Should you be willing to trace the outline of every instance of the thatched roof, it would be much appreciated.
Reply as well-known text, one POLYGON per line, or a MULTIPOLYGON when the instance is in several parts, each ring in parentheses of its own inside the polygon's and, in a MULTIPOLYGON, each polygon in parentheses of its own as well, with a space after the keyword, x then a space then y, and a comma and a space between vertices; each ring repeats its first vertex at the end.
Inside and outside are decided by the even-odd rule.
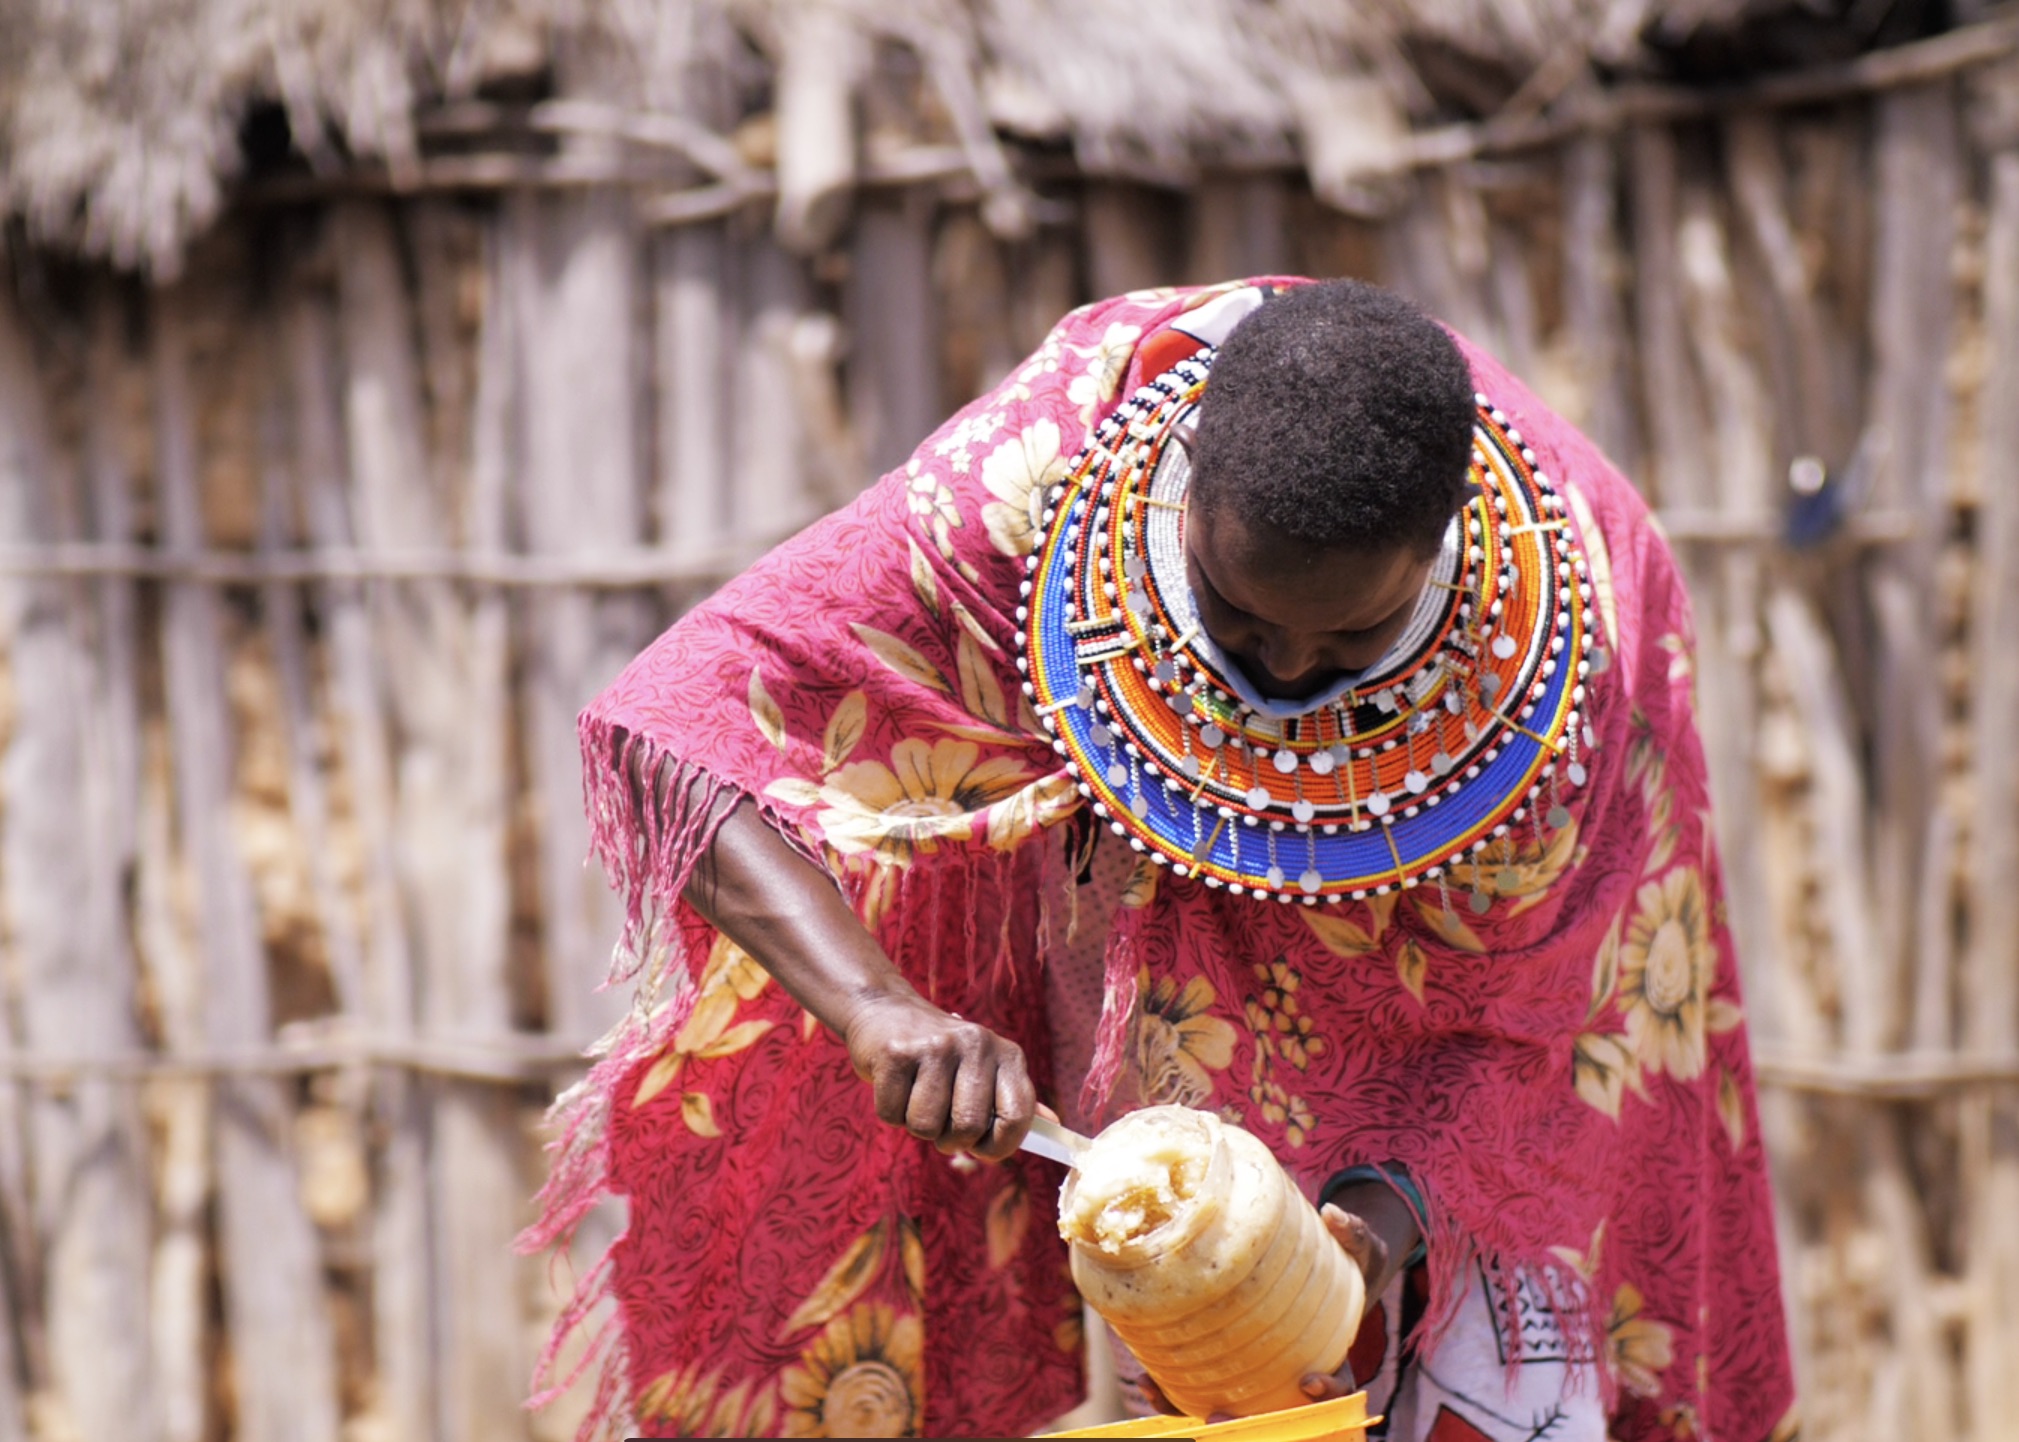
POLYGON ((781 229, 803 247, 819 245, 833 228, 819 189, 851 174, 845 139, 838 158, 820 93, 855 96, 851 125, 875 126, 861 90, 876 83, 881 53, 909 51, 915 75, 904 124, 966 155, 1002 229, 1016 226, 1016 187, 998 139, 1067 144, 1084 171, 1180 178, 1200 164, 1306 164, 1320 194, 1344 206, 1368 200, 1381 146, 1406 126, 1550 104, 1599 78, 1653 72, 1669 57, 1719 67, 1747 49, 1733 35, 1768 35, 1770 58, 1859 48, 1919 30, 1932 0, 1897 0, 1892 6, 1795 0, 1003 0, 0 0, 0 209, 28 238, 162 271, 217 213, 250 163, 307 165, 324 173, 379 169, 396 185, 421 176, 431 112, 483 95, 590 94, 672 122, 676 147, 720 181, 777 192, 781 229), (801 124, 769 126, 770 145, 732 150, 718 139, 792 101, 795 86, 811 95, 801 124))

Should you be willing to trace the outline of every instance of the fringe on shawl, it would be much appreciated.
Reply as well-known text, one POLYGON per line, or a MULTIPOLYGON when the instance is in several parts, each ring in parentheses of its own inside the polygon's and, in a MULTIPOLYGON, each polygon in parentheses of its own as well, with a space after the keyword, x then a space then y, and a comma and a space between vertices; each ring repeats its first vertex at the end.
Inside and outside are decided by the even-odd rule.
POLYGON ((1428 1305, 1411 1346, 1423 1352, 1435 1347, 1453 1327, 1469 1286, 1482 1278, 1507 1343, 1505 1363, 1507 1380, 1511 1386, 1524 1360, 1523 1288, 1529 1288, 1531 1302, 1550 1317, 1562 1334, 1566 1357, 1576 1364, 1589 1363, 1598 1377, 1603 1399, 1609 1407, 1617 1387, 1606 1365, 1606 1327, 1594 1289, 1573 1268, 1555 1255, 1515 1256, 1483 1243, 1478 1233, 1464 1226, 1440 1200, 1433 1182, 1423 1187, 1423 1211, 1419 1213, 1399 1188, 1423 1235, 1429 1286, 1428 1305))
POLYGON ((1084 1116, 1101 1116, 1112 1097, 1124 1065, 1138 998, 1138 976, 1144 960, 1145 909, 1125 905, 1119 908, 1104 952, 1103 1007, 1096 1034, 1094 1051, 1079 1101, 1084 1116))
MULTIPOLYGON (((695 999, 694 979, 706 956, 709 931, 680 899, 695 866, 705 854, 739 789, 602 717, 586 713, 578 723, 592 854, 625 901, 625 924, 603 987, 631 985, 635 990, 629 1012, 587 1052, 595 1061, 588 1073, 559 1096, 550 1109, 549 1177, 535 1200, 540 1215, 514 1242, 522 1255, 567 1247, 585 1217, 608 1192, 606 1141, 612 1090, 636 1065, 664 1048, 686 1019, 695 999)), ((600 1369, 595 1396, 575 1441, 621 1435, 631 1425, 623 1386, 629 1369, 619 1317, 604 1322, 565 1379, 553 1378, 562 1350, 596 1310, 615 1301, 613 1261, 608 1253, 576 1283, 536 1363, 527 1408, 539 1408, 566 1391, 592 1366, 600 1369)), ((766 817, 796 849, 807 849, 795 830, 766 808, 766 817)))
MULTIPOLYGON (((714 932, 681 900, 689 879, 731 808, 724 800, 749 794, 601 716, 585 714, 578 723, 592 854, 626 902, 624 928, 603 987, 632 985, 634 998, 626 1016, 589 1050, 595 1065, 548 1110, 550 1175, 535 1200, 540 1216, 514 1242, 522 1255, 566 1248, 589 1212, 609 1193, 606 1148, 612 1094, 623 1078, 666 1047, 690 1014, 714 932)), ((986 872, 1007 899, 988 949, 988 985, 1012 995, 1023 985, 1016 966, 1008 889, 1013 863, 1010 854, 952 846, 910 868, 840 869, 778 811, 760 802, 760 814, 800 854, 836 882, 858 914, 880 911, 886 924, 871 927, 896 965, 934 990, 938 956, 906 957, 899 922, 913 906, 934 906, 955 869, 972 885, 986 872)), ((536 1363, 526 1409, 539 1409, 570 1390, 594 1367, 597 1388, 574 1442, 622 1437, 635 1430, 627 1393, 630 1359, 620 1314, 607 1317, 563 1378, 555 1376, 561 1353, 597 1310, 616 1304, 613 1254, 608 1252, 574 1284, 536 1363)), ((1038 878, 1037 964, 1048 966, 1058 924, 1052 897, 1063 892, 1071 927, 1075 914, 1077 868, 1067 850, 1037 834, 1045 861, 1038 878)), ((983 957, 978 907, 963 908, 963 944, 970 966, 983 957)))

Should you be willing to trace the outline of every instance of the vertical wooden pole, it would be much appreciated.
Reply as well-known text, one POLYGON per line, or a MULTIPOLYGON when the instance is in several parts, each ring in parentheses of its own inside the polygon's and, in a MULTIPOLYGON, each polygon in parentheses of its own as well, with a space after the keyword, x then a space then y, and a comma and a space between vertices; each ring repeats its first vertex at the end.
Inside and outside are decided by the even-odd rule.
MULTIPOLYGON (((260 587, 260 612, 276 674, 286 761, 289 813, 302 834, 316 918, 327 949, 333 990, 341 1013, 364 1023, 367 1002, 362 946, 347 899, 342 896, 334 865, 329 802, 318 760, 311 656, 304 624, 302 589, 288 582, 270 581, 260 587)), ((293 547, 295 485, 287 410, 290 397, 272 345, 264 336, 247 347, 242 383, 258 396, 260 488, 257 551, 266 558, 284 557, 293 547)))
POLYGON ((724 222, 678 227, 658 238, 654 246, 656 351, 655 368, 659 481, 658 517, 660 545, 675 559, 690 560, 722 544, 727 520, 727 478, 730 472, 729 407, 734 320, 724 222))
POLYGON ((1495 219, 1488 225, 1488 280, 1500 357, 1513 373, 1532 379, 1530 383, 1546 391, 1551 377, 1540 364, 1540 320, 1531 276, 1527 242, 1520 228, 1495 219))
POLYGON ((1504 340, 1494 320, 1486 283, 1490 262, 1487 215, 1478 193, 1453 176, 1439 172, 1420 176, 1406 206, 1384 225, 1382 235, 1383 279, 1455 329, 1496 354, 1504 354, 1504 340))
POLYGON ((1283 273, 1288 267, 1288 183, 1278 174, 1207 177, 1194 186, 1189 197, 1189 234, 1185 272, 1190 284, 1212 284, 1228 280, 1283 273))
POLYGON ((838 6, 807 4, 784 8, 776 17, 780 56, 775 85, 776 100, 778 198, 774 231, 793 252, 813 253, 833 242, 845 224, 854 192, 857 158, 856 87, 869 62, 869 46, 861 26, 838 6))
MULTIPOLYGON (((1948 519, 1948 396, 1944 376, 1953 301, 1950 263, 1961 161, 1953 88, 1946 82, 1890 93, 1877 101, 1876 180, 1877 239, 1871 317, 1874 357, 1866 408, 1882 438, 1873 500, 1910 511, 1919 527, 1912 541, 1884 549, 1874 560, 1868 581, 1878 640, 1874 703, 1875 814, 1871 870, 1883 1010, 1853 1042, 1869 1050, 1903 1041, 1908 1000, 1917 968, 1949 969, 1947 927, 1932 936, 1921 924, 1923 905, 1946 905, 1950 879, 1929 873, 1930 841, 1941 811, 1938 756, 1941 720, 1938 625, 1932 608, 1935 562, 1948 519), (1932 941, 1940 947, 1934 955, 1917 954, 1932 941)), ((1922 1031, 1948 1030, 1948 1017, 1922 1031)))
MULTIPOLYGON (((0 641, 7 649, 14 713, 4 772, 6 808, 0 842, 8 922, 20 959, 21 1042, 33 1047, 39 1029, 26 1014, 52 963, 76 960, 60 935, 49 935, 50 905, 65 903, 63 895, 37 896, 38 889, 63 883, 79 845, 48 830, 61 819, 50 814, 51 800, 80 782, 77 758, 63 754, 69 707, 81 699, 62 692, 78 659, 67 654, 62 598, 46 583, 15 579, 0 590, 0 641), (32 767, 57 764, 69 771, 38 782, 32 767), (59 853, 40 866, 33 850, 53 845, 59 853), (56 694, 37 700, 36 690, 57 687, 56 694)), ((28 1319, 37 1302, 56 1293, 60 1263, 48 1267, 49 1281, 38 1277, 37 1254, 48 1233, 40 1197, 33 1195, 25 1123, 54 1154, 35 1161, 69 1172, 78 1165, 74 1140, 44 1119, 49 1102, 9 1084, 0 1116, 7 1257, 0 1275, 7 1311, 0 1338, 0 1438, 26 1438, 23 1395, 34 1382, 17 1369, 26 1359, 28 1319)), ((9 284, 0 277, 0 538, 15 545, 36 539, 43 529, 50 460, 43 397, 9 284)), ((0 1047, 15 1049, 14 1021, 0 1017, 0 1047)), ((59 1388, 72 1384, 67 1357, 52 1358, 59 1388)), ((51 1351, 67 1353, 63 1337, 51 1338, 51 1351)), ((78 1277, 67 1282, 75 1306, 78 1277)))
MULTIPOLYGON (((444 1436, 453 1442, 524 1436, 527 1421, 516 1407, 518 1385, 527 1368, 509 1248, 525 1217, 516 1194, 515 1108, 509 1094, 464 1081, 437 1084, 435 1228, 438 1284, 452 1306, 444 1315, 444 1436)), ((432 961, 426 1016, 431 1033, 496 1044, 509 1036, 512 1026, 509 944, 511 917, 506 849, 511 807, 509 732, 510 617, 507 597, 493 589, 473 596, 463 633, 460 801, 465 859, 460 953, 432 961)), ((509 460, 515 439, 515 315, 499 278, 497 226, 487 227, 476 393, 469 417, 469 468, 464 494, 464 543, 479 552, 504 550, 508 534, 509 460)), ((625 329, 612 329, 603 367, 628 374, 625 329)), ((550 953, 550 979, 588 970, 550 953)), ((448 274, 431 274, 424 262, 421 286, 450 284, 448 274)), ((595 364, 578 351, 572 358, 586 377, 595 364)), ((629 422, 629 411, 606 418, 613 429, 629 422)), ((545 777, 536 760, 535 775, 544 792, 545 777)), ((628 428, 614 442, 629 447, 628 428)), ((449 464, 437 457, 437 475, 449 464)))
POLYGON ((1837 467, 1848 459, 1857 437, 1847 421, 1854 409, 1840 382, 1841 368, 1833 358, 1842 344, 1826 311, 1817 301, 1812 275, 1786 204, 1786 166, 1782 163, 1778 122, 1763 112, 1741 112, 1726 125, 1725 139, 1732 194, 1772 293, 1780 322, 1774 333, 1785 337, 1789 378, 1783 422, 1795 454, 1812 454, 1837 467))
MULTIPOLYGON (((1981 1056, 2019 1058, 2019 849, 2019 764, 2011 745, 2011 720, 2019 714, 2019 662, 2010 640, 2019 634, 2019 406, 2010 403, 2019 393, 2019 122, 2019 67, 2008 64, 1989 76, 1979 108, 1992 130, 1983 310, 1991 361, 1978 400, 1980 476, 1975 581, 1971 620, 1973 693, 1969 752, 1975 801, 1968 861, 1969 939, 1960 990, 1967 999, 1962 1038, 1969 1051, 1981 1056)), ((1978 1438, 1991 1439, 1997 1419, 2019 1420, 2019 1282, 2019 1087, 1966 1099, 1962 1126, 1970 1139, 1962 1189, 1969 1215, 1965 1258, 1970 1298, 1966 1351, 1966 1397, 1978 1438)))
MULTIPOLYGON (((1751 854, 1758 830, 1747 820, 1759 803, 1752 748, 1759 708, 1755 670, 1759 658, 1762 579, 1758 555, 1746 548, 1731 548, 1717 559, 1711 591, 1699 594, 1699 707, 1720 821, 1719 838, 1736 939, 1750 978, 1765 978, 1779 970, 1778 950, 1761 873, 1751 854)), ((1723 514, 1760 522, 1772 516, 1771 426, 1757 369, 1741 347, 1726 235, 1706 190, 1686 187, 1676 245, 1691 341, 1710 402, 1713 460, 1704 497, 1723 514)))
POLYGON ((1171 283, 1178 275, 1180 234, 1177 229, 1178 213, 1172 196, 1137 184, 1097 181, 1085 185, 1083 203, 1083 236, 1086 272, 1091 290, 1098 299, 1171 283))
POLYGON ((938 339, 943 407, 949 412, 987 391, 1009 374, 1021 358, 1013 334, 1009 248, 987 228, 978 215, 966 209, 948 209, 939 224, 933 252, 933 286, 938 312, 938 339))
POLYGON ((849 398, 856 434, 872 475, 880 475, 900 465, 944 417, 938 362, 938 319, 931 264, 934 215, 931 198, 923 192, 910 192, 895 198, 866 198, 860 206, 853 237, 847 315, 849 326, 849 398))
MULTIPOLYGON (((94 597, 93 748, 84 789, 94 857, 88 940, 108 981, 129 1004, 139 976, 125 901, 137 867, 141 729, 134 585, 126 578, 108 577, 97 584, 94 597)), ((88 520, 86 536, 126 542, 132 534, 132 479, 125 460, 120 383, 128 364, 117 297, 108 288, 94 299, 85 381, 91 399, 85 429, 83 491, 71 509, 88 520)), ((132 1382, 152 1414, 144 1435, 180 1442, 169 1426, 175 1413, 148 1312, 125 1324, 140 1333, 131 1344, 145 1352, 146 1364, 132 1382)), ((108 1303, 133 1318, 133 1293, 147 1294, 155 1266, 153 1200, 145 1175, 135 1176, 136 1274, 120 1280, 120 1294, 108 1303)), ((108 1045, 125 1048, 138 1043, 129 1018, 108 1045)), ((91 1424, 79 1410, 86 1431, 117 1426, 112 1420, 91 1424)), ((172 1109, 164 1134, 182 1124, 172 1109)), ((191 1368, 200 1360, 192 1353, 177 1363, 191 1368)), ((156 1162, 155 1174, 166 1178, 169 1168, 156 1162)), ((149 1295, 156 1316, 163 1299, 149 1295)), ((136 1097, 131 1093, 120 1104, 130 1109, 136 1097)), ((138 1128, 139 1117, 129 1115, 125 1124, 138 1128)), ((203 1105, 200 1091, 191 1101, 203 1105)))
MULTIPOLYGON (((149 1101, 157 1139, 156 1238, 151 1277, 150 1330, 157 1377, 162 1442, 206 1442, 213 1434, 210 1340, 210 1208, 213 1186, 211 1087, 201 1077, 163 1078, 150 1087, 149 1101)), ((168 1055, 190 1055, 205 1050, 201 961, 178 913, 171 751, 167 738, 155 731, 143 752, 138 812, 139 860, 136 889, 136 936, 144 956, 168 1055)))
MULTIPOLYGON (((421 1018, 437 1035, 496 1036, 509 1015, 495 879, 504 868, 501 828, 475 804, 471 757, 486 753, 478 732, 505 723, 501 712, 472 710, 472 698, 484 695, 473 674, 468 616, 448 582, 418 581, 387 589, 380 601, 381 651, 395 679, 392 700, 404 742, 398 761, 396 821, 404 896, 417 923, 421 1018)), ((504 1098, 467 1084, 443 1083, 429 1088, 434 1147, 431 1233, 435 1251, 438 1434, 455 1442, 515 1434, 522 1426, 515 1400, 525 1374, 507 1246, 518 1221, 514 1157, 504 1098)), ((390 215, 380 206, 354 202, 336 213, 347 378, 346 409, 352 477, 360 503, 360 541, 368 547, 442 547, 453 541, 446 466, 430 460, 426 446, 408 300, 390 215)))
MULTIPOLYGON (((330 1324, 323 1308, 319 1251, 313 1228, 301 1206, 288 1147, 291 1116, 283 1088, 270 1078, 230 1078, 215 1085, 222 1271, 241 1434, 281 1442, 336 1442, 338 1417, 330 1324)), ((203 937, 206 1039, 220 1049, 259 1046, 270 1039, 269 991, 261 935, 248 875, 231 833, 232 727, 224 689, 225 651, 217 593, 199 582, 170 582, 166 589, 163 660, 175 765, 178 830, 196 880, 203 937)), ((156 476, 164 540, 192 550, 205 544, 185 312, 192 298, 174 290, 158 293, 153 313, 152 375, 156 412, 156 476)))
POLYGON ((1631 399, 1632 354, 1623 326, 1619 288, 1623 269, 1615 218, 1617 195, 1616 136, 1592 134, 1572 140, 1564 158, 1565 211, 1563 248, 1565 321, 1574 351, 1581 387, 1588 398, 1583 429, 1597 445, 1632 475, 1641 462, 1639 439, 1631 399))
MULTIPOLYGON (((362 588, 353 581, 329 581, 318 585, 316 599, 329 659, 328 721, 343 759, 349 806, 362 851, 364 1015, 370 1030, 396 1040, 413 1036, 416 1028, 414 966, 398 872, 393 769, 378 645, 362 588)), ((393 1442, 422 1442, 434 1432, 435 1379, 427 1205, 428 1122, 419 1089, 407 1075, 389 1069, 375 1078, 373 1111, 381 1137, 371 1225, 373 1346, 378 1393, 375 1407, 393 1442)), ((293 298, 286 321, 288 372, 293 390, 295 458, 307 535, 318 549, 349 549, 353 544, 335 360, 336 332, 324 299, 304 292, 293 298)))
POLYGON ((1036 349, 1050 329, 1081 300, 1078 259, 1072 237, 1060 229, 1042 229, 1012 252, 1012 281, 1010 307, 1012 345, 1019 357, 1036 349))
POLYGON ((813 514, 792 349, 795 328, 808 306, 807 285, 801 264, 766 235, 752 235, 741 245, 738 257, 738 350, 733 405, 733 447, 728 510, 731 534, 739 540, 766 541, 788 534, 813 514))
MULTIPOLYGON (((130 875, 135 904, 133 935, 146 969, 165 1052, 187 1054, 204 1050, 201 965, 173 913, 174 829, 167 737, 144 746, 140 701, 141 639, 135 587, 123 577, 100 581, 98 661, 104 719, 103 780, 111 856, 123 891, 130 875)), ((154 1135, 153 1246, 149 1265, 146 1312, 159 1442, 202 1442, 209 1434, 210 1376, 205 1344, 209 1306, 209 1207, 212 1191, 210 1086, 199 1078, 156 1080, 144 1093, 154 1135)), ((131 477, 127 469, 120 390, 126 361, 121 306, 109 290, 96 297, 85 380, 90 403, 85 439, 92 540, 122 546, 137 539, 131 477)))
MULTIPOLYGON (((496 303, 516 306, 517 362, 524 379, 525 466, 518 493, 529 551, 581 558, 635 547, 642 534, 641 484, 644 472, 635 448, 634 381, 629 340, 636 317, 635 279, 640 266, 627 198, 600 189, 553 203, 527 192, 510 197, 504 221, 496 303)), ((540 597, 524 702, 541 817, 542 895, 551 1023, 558 1034, 588 1042, 622 1013, 623 997, 596 993, 619 928, 615 901, 595 869, 583 865, 590 846, 583 810, 575 715, 618 673, 644 638, 644 619, 636 600, 564 590, 540 597)), ((506 369, 491 383, 510 385, 506 369)))
MULTIPOLYGON (((126 933, 119 827, 131 798, 112 796, 105 688, 95 660, 88 589, 52 580, 22 580, 16 594, 24 606, 13 631, 14 728, 0 783, 7 800, 0 860, 18 977, 23 1038, 30 1050, 127 1052, 137 1046, 135 971, 126 933)), ((128 1083, 84 1078, 66 1092, 38 1090, 30 1113, 38 1227, 46 1261, 44 1280, 52 1380, 68 1417, 87 1436, 125 1425, 129 1398, 149 1404, 142 1435, 154 1435, 152 1368, 145 1313, 132 1302, 146 1295, 151 1204, 140 1118, 128 1083)), ((16 414, 0 425, 23 427, 30 449, 43 449, 43 465, 10 487, 5 526, 16 544, 73 540, 84 509, 73 472, 35 442, 40 417, 16 414)), ((13 316, 0 313, 0 364, 12 402, 33 394, 33 379, 13 316)))
MULTIPOLYGON (((1664 504, 1698 506, 1707 503, 1709 459, 1705 445, 1706 413, 1701 386, 1692 364, 1684 322, 1680 261, 1677 254, 1679 165, 1674 136, 1663 126, 1640 126, 1630 139, 1635 328, 1638 338, 1644 414, 1648 436, 1654 495, 1664 504)), ((1695 590, 1699 578, 1687 552, 1682 558, 1695 590)))

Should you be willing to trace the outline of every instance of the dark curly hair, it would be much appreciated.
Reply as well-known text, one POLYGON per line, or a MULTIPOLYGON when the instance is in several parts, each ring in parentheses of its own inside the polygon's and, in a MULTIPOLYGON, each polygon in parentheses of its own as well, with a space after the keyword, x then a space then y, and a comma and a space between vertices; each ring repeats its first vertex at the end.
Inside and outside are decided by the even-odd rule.
POLYGON ((1426 552, 1436 548, 1453 513, 1467 494, 1475 407, 1470 369, 1447 331, 1403 298, 1364 281, 1338 280, 1295 287, 1273 297, 1239 323, 1220 348, 1206 385, 1193 444, 1192 503, 1205 514, 1225 508, 1250 524, 1319 550, 1382 551, 1404 543, 1426 552))

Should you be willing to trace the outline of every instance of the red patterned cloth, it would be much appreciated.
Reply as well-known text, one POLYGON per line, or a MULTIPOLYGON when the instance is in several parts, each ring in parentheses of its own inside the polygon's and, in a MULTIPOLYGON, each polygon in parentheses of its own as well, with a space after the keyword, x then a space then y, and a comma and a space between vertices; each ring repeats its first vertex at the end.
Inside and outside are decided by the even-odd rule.
MULTIPOLYGON (((643 810, 626 776, 640 768, 678 798, 695 777, 754 796, 784 835, 839 882, 904 973, 932 999, 1023 1044, 1043 1093, 1052 1086, 1044 969, 1072 924, 1081 799, 1019 691, 1016 606, 1045 491, 1118 398, 1195 345, 1169 327, 1222 288, 1134 294, 1074 311, 1007 381, 948 420, 899 471, 770 555, 667 631, 582 717, 597 852, 631 905, 616 976, 639 985, 639 1007, 559 1113, 566 1129, 531 1246, 555 1242, 607 1188, 628 1198, 630 1227, 580 1301, 614 1291, 618 1319, 606 1371, 605 1414, 645 1434, 1018 1435, 1080 1398, 1080 1316, 1055 1226, 1056 1167, 1024 1157, 996 1167, 957 1163, 879 1122, 840 1045, 677 899, 711 832, 699 804, 643 810)), ((1501 1277, 1508 1337, 1540 1311, 1564 1346, 1602 1359, 1615 1437, 1767 1439, 1793 1400, 1763 1153, 1691 698, 1692 630, 1676 566, 1635 493, 1599 453, 1487 356, 1467 348, 1478 388, 1507 413, 1571 504, 1613 661, 1588 687, 1596 746, 1569 825, 1546 838, 1515 833, 1456 870, 1451 894, 1489 899, 1484 915, 1432 886, 1328 908, 1276 905, 1146 867, 1128 888, 1107 952, 1108 1042, 1135 1080, 1119 1100, 1174 1100, 1224 1111, 1258 1134, 1310 1191, 1354 1163, 1402 1164, 1424 1195, 1433 1335, 1482 1275, 1501 1277)))

